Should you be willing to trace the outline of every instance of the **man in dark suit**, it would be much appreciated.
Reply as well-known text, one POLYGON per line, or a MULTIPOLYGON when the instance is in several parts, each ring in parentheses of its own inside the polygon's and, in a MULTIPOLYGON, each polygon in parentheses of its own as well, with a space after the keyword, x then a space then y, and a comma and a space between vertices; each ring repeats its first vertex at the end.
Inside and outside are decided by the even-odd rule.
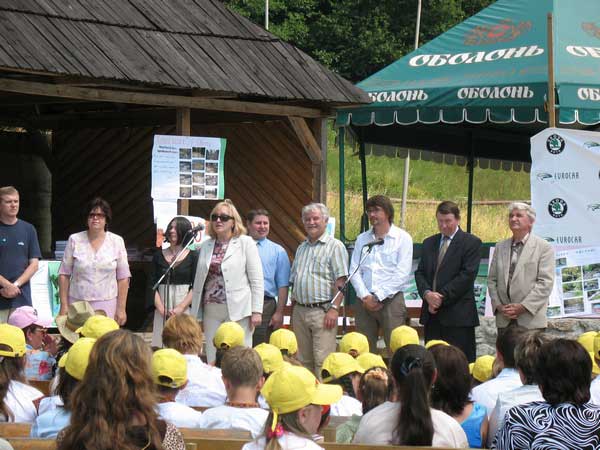
POLYGON ((444 201, 436 208, 436 217, 440 233, 429 237, 423 241, 421 258, 415 275, 418 291, 423 301, 420 318, 420 323, 424 325, 426 342, 433 339, 441 339, 463 350, 469 362, 473 362, 476 356, 475 335, 475 327, 479 325, 479 320, 475 302, 474 289, 474 282, 477 275, 480 261, 481 240, 473 235, 462 231, 459 226, 460 218, 459 208, 454 202, 444 201))

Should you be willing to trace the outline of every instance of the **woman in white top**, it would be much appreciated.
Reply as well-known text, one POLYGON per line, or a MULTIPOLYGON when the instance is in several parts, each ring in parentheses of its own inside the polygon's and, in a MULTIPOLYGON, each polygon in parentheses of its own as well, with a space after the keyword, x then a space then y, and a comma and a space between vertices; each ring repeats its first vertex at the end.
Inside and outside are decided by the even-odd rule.
POLYGON ((43 394, 38 390, 26 384, 24 374, 26 347, 24 332, 19 328, 8 324, 0 324, 0 422, 23 422, 30 423, 34 421, 37 415, 37 410, 34 402, 42 398, 43 394))
POLYGON ((459 448, 468 448, 468 440, 458 421, 441 411, 429 407, 429 393, 436 376, 435 362, 430 352, 422 346, 410 344, 397 350, 392 359, 391 369, 397 388, 398 402, 386 402, 370 411, 363 416, 353 441, 355 443, 412 446, 425 446, 459 448))
POLYGON ((261 324, 264 295, 264 283, 262 265, 255 241, 248 236, 238 211, 230 200, 225 200, 214 207, 210 215, 210 221, 207 227, 207 234, 211 237, 200 245, 197 267, 193 288, 191 314, 203 323, 203 327, 206 338, 206 353, 208 363, 214 363, 216 355, 216 350, 213 344, 213 337, 220 324, 231 321, 237 322, 245 331, 245 346, 251 347, 254 327, 261 324))

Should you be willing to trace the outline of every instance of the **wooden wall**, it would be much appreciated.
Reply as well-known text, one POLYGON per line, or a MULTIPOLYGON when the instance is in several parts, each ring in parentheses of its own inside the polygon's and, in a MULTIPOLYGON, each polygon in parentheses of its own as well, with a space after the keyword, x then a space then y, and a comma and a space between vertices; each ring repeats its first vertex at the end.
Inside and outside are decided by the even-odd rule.
MULTIPOLYGON (((53 234, 55 240, 66 239, 69 234, 85 229, 85 203, 98 194, 111 203, 113 210, 112 231, 124 236, 127 246, 136 246, 141 249, 154 246, 154 231, 151 189, 151 151, 154 134, 174 134, 174 126, 136 128, 102 128, 71 130, 55 130, 53 139, 56 168, 53 178, 53 234)), ((271 238, 280 243, 292 254, 304 236, 300 215, 301 207, 311 201, 315 195, 312 164, 286 120, 268 122, 242 123, 218 125, 192 125, 192 135, 223 137, 227 139, 225 162, 225 195, 233 201, 242 215, 252 208, 265 208, 271 212, 271 238)), ((190 214, 207 217, 215 201, 190 201, 190 214)))

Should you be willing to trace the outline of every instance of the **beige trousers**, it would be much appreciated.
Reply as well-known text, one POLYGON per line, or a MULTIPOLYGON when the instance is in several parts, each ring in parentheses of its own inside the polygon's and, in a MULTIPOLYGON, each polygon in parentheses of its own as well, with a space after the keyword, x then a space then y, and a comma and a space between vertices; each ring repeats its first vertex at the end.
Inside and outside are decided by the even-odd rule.
POLYGON ((371 353, 377 353, 377 343, 379 335, 379 328, 383 328, 383 335, 386 346, 389 350, 391 332, 397 327, 406 324, 407 316, 407 311, 402 291, 397 293, 393 298, 385 301, 382 309, 375 312, 366 310, 359 298, 354 305, 355 310, 356 330, 365 335, 368 339, 371 353))

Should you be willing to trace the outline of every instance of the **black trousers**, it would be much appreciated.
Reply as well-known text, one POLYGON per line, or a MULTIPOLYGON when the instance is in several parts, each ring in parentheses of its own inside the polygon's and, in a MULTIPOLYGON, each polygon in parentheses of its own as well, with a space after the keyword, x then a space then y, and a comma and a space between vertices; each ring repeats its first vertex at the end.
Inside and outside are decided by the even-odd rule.
POLYGON ((435 339, 443 340, 454 346, 460 348, 465 354, 469 362, 475 362, 476 356, 475 327, 463 327, 443 326, 435 315, 431 315, 424 327, 425 342, 435 339))
POLYGON ((268 343, 273 330, 269 325, 270 321, 276 310, 277 306, 277 300, 272 297, 264 296, 264 302, 262 316, 262 320, 261 324, 256 327, 253 334, 253 347, 261 343, 268 343))

